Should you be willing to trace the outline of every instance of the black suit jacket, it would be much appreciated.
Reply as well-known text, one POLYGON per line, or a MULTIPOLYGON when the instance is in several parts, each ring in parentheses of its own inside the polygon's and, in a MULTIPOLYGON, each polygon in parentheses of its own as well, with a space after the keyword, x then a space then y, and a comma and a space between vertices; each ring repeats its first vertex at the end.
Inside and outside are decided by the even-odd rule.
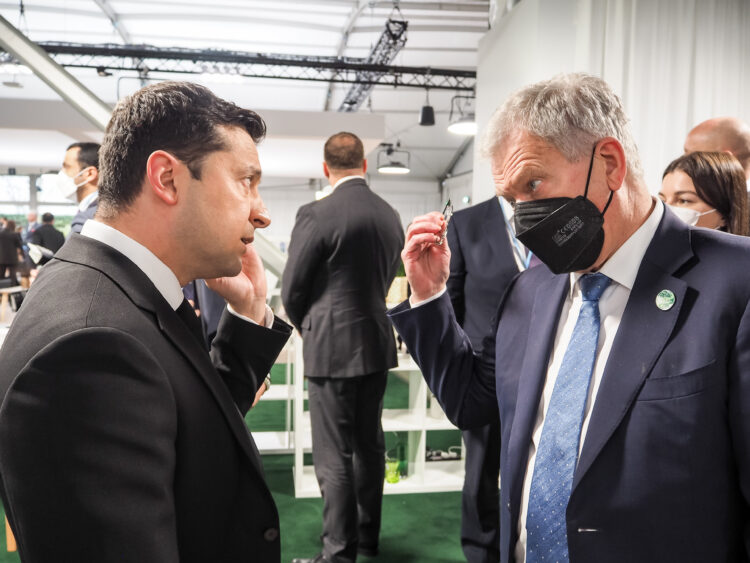
POLYGON ((259 454, 242 418, 292 329, 278 320, 270 330, 225 314, 210 356, 141 270, 116 250, 94 240, 75 234, 35 280, 0 352, 0 492, 24 562, 77 561, 157 563, 223 561, 280 561, 278 513, 264 479, 259 454))
POLYGON ((22 249, 22 243, 20 234, 14 231, 11 231, 6 228, 0 229, 0 264, 9 265, 14 265, 19 262, 18 251, 22 249))
MULTIPOLYGON (((687 226, 667 210, 641 263, 606 364, 575 473, 566 513, 570 560, 577 563, 620 562, 748 562, 750 551, 750 239, 687 226), (664 289, 672 292, 676 301, 667 311, 657 307, 656 296, 664 289)), ((532 433, 562 306, 569 284, 569 275, 555 275, 539 266, 518 275, 502 302, 495 342, 485 346, 482 356, 473 356, 468 340, 456 323, 447 296, 412 310, 402 303, 389 314, 451 420, 460 426, 484 425, 499 410, 502 432, 501 467, 501 561, 513 561, 523 484, 532 433)))
POLYGON ((39 245, 50 250, 54 253, 64 244, 65 240, 64 236, 61 231, 57 230, 52 224, 46 223, 36 228, 31 234, 29 238, 29 242, 39 245))
POLYGON ((513 278, 519 271, 514 257, 513 249, 507 232, 501 206, 496 196, 477 205, 455 212, 448 226, 447 237, 451 253, 450 272, 447 287, 457 320, 468 336, 475 350, 480 350, 483 339, 493 331, 492 320, 504 293, 513 278))
POLYGON ((399 266, 404 234, 398 215, 389 204, 371 191, 364 180, 356 178, 342 183, 328 197, 301 207, 298 212, 289 247, 287 264, 283 273, 281 293, 286 312, 303 337, 305 375, 321 377, 352 377, 386 370, 397 365, 394 334, 386 315, 385 296, 399 266))

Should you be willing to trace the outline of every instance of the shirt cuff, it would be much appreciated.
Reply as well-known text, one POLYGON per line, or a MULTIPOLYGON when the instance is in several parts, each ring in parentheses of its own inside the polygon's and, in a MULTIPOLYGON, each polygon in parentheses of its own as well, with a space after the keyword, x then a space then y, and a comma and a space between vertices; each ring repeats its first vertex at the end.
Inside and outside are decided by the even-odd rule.
POLYGON ((416 302, 417 301, 413 301, 411 297, 409 299, 409 303, 411 308, 415 308, 424 305, 441 297, 447 290, 447 286, 446 286, 436 294, 424 300, 416 302))
MULTIPOLYGON (((266 304, 265 309, 265 315, 263 327, 267 328, 272 328, 275 319, 274 314, 272 310, 268 304, 266 304)), ((232 305, 227 304, 227 311, 235 316, 253 324, 260 324, 250 318, 240 314, 235 311, 231 306, 232 305)))

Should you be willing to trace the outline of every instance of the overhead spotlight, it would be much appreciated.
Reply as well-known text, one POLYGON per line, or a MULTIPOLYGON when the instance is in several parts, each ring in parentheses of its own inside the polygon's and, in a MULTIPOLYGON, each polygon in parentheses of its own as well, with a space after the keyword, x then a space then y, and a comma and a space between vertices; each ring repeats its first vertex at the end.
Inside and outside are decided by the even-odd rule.
POLYGON ((452 98, 449 119, 448 131, 454 134, 466 136, 476 135, 477 129, 474 106, 475 100, 474 96, 465 96, 457 95, 452 98))
POLYGON ((423 105, 420 112, 419 125, 422 126, 435 126, 435 121, 434 108, 430 105, 429 100, 429 90, 426 90, 426 96, 425 105, 423 105))
POLYGON ((101 77, 105 77, 112 76, 112 73, 107 70, 104 66, 100 66, 96 68, 97 75, 101 77))
POLYGON ((410 153, 404 150, 400 150, 400 142, 397 142, 395 146, 390 143, 380 143, 383 148, 378 154, 377 159, 377 169, 379 173, 388 174, 408 174, 410 171, 410 153))

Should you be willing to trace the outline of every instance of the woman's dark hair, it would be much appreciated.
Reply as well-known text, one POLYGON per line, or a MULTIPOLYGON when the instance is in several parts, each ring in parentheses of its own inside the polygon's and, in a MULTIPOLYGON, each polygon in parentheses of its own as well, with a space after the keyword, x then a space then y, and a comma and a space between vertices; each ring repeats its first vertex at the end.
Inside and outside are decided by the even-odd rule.
POLYGON ((129 207, 139 194, 146 171, 148 157, 156 150, 165 150, 186 164, 194 178, 200 179, 203 161, 210 153, 226 149, 225 138, 219 126, 233 126, 243 128, 257 144, 265 135, 266 125, 259 115, 216 96, 207 88, 193 83, 168 81, 145 87, 119 102, 111 116, 99 154, 100 168, 99 193, 100 207, 107 216, 129 207))
POLYGON ((748 214, 748 198, 746 180, 744 171, 738 160, 731 153, 717 152, 692 152, 677 158, 668 165, 663 174, 663 178, 668 174, 678 170, 683 172, 691 178, 699 198, 718 212, 724 220, 726 226, 721 228, 729 233, 746 236, 750 235, 750 220, 748 214))
POLYGON ((13 220, 8 220, 6 224, 6 230, 10 231, 11 232, 15 232, 16 230, 16 222, 13 220))

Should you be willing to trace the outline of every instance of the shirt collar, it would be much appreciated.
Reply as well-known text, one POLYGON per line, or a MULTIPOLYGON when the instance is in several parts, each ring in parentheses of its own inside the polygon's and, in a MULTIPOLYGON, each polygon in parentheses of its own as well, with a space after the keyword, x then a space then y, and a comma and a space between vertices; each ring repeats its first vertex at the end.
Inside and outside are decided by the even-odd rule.
POLYGON ((80 202, 78 207, 81 212, 86 211, 98 198, 98 190, 88 195, 80 202))
POLYGON ((333 186, 333 190, 335 190, 338 186, 347 181, 357 178, 365 180, 365 177, 360 175, 351 175, 342 178, 336 182, 333 186))
POLYGON ((87 237, 98 241, 111 247, 121 253, 133 262, 138 268, 142 270, 173 309, 176 310, 183 300, 183 294, 177 278, 170 268, 159 259, 147 248, 116 229, 93 219, 89 219, 84 224, 80 234, 87 237))
MULTIPOLYGON (((655 234, 664 213, 664 203, 656 198, 656 204, 646 220, 617 250, 603 265, 599 271, 621 286, 631 291, 643 258, 655 234)), ((575 284, 582 274, 575 272, 570 274, 570 295, 573 295, 575 284)))

